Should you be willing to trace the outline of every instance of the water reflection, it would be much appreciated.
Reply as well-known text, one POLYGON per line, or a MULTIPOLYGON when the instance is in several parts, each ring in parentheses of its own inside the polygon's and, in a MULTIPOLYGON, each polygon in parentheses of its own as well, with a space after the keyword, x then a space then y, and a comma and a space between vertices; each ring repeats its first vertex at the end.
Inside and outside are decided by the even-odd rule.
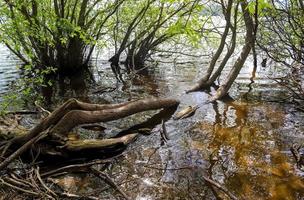
MULTIPOLYGON (((289 145, 296 139, 285 135, 283 130, 287 129, 296 132, 303 132, 303 127, 294 125, 301 122, 301 115, 291 117, 288 113, 288 109, 279 105, 256 101, 252 102, 244 101, 235 101, 231 99, 216 102, 212 104, 205 104, 209 95, 213 93, 214 88, 209 93, 200 92, 189 95, 181 94, 183 89, 190 84, 191 80, 185 81, 184 77, 194 77, 193 73, 180 75, 178 72, 165 72, 174 78, 170 80, 157 77, 160 81, 168 86, 166 91, 160 91, 160 96, 175 96, 181 99, 181 107, 185 105, 200 105, 200 108, 192 118, 176 121, 168 120, 167 126, 171 140, 163 146, 160 145, 160 136, 158 132, 159 126, 155 128, 152 135, 148 137, 142 136, 130 149, 120 167, 114 168, 121 173, 117 178, 118 182, 128 179, 128 175, 132 174, 132 184, 123 184, 123 188, 135 199, 214 199, 221 198, 228 199, 222 193, 204 182, 202 175, 212 178, 227 188, 236 195, 245 199, 299 199, 303 197, 304 186, 303 179, 296 173, 295 164, 289 152, 289 145), (175 94, 171 92, 173 88, 177 90, 175 94)), ((248 95, 257 89, 258 84, 266 82, 258 80, 256 84, 250 83, 248 95)))
POLYGON ((10 53, 1 43, 0 46, 0 90, 0 95, 7 91, 11 82, 12 81, 13 81, 18 77, 17 72, 18 71, 17 66, 17 65, 21 63, 13 56, 10 53))
POLYGON ((197 135, 206 134, 210 136, 208 141, 205 137, 197 141, 203 141, 200 147, 201 151, 206 151, 207 148, 215 162, 210 161, 213 170, 209 170, 210 176, 224 184, 239 196, 246 194, 246 199, 262 198, 263 199, 285 199, 287 196, 290 199, 296 199, 304 189, 303 182, 300 177, 295 176, 293 165, 288 161, 288 157, 279 151, 275 135, 275 127, 269 125, 270 121, 266 121, 268 118, 281 124, 284 120, 284 116, 277 112, 277 116, 273 116, 274 111, 267 113, 260 113, 260 118, 256 118, 248 113, 254 112, 254 108, 258 106, 261 112, 265 107, 261 105, 253 105, 241 103, 231 102, 224 105, 220 114, 218 105, 214 103, 215 119, 214 123, 202 122, 194 127, 193 134, 197 135), (229 115, 229 111, 233 111, 229 115))
MULTIPOLYGON (((230 93, 232 98, 212 103, 207 103, 209 96, 215 92, 215 87, 209 91, 187 94, 183 93, 194 81, 200 68, 192 65, 175 65, 166 64, 157 66, 152 75, 139 76, 132 80, 123 88, 119 88, 111 93, 93 94, 84 95, 92 102, 99 102, 103 99, 109 102, 120 102, 133 99, 156 96, 163 97, 173 97, 181 100, 180 108, 189 105, 199 105, 200 107, 192 117, 186 119, 175 121, 169 118, 174 111, 150 112, 139 114, 114 122, 106 123, 113 130, 104 132, 109 135, 124 134, 139 128, 152 128, 152 135, 141 135, 134 144, 130 145, 123 158, 108 168, 107 172, 124 191, 133 199, 227 199, 226 195, 204 182, 203 175, 211 178, 230 190, 235 195, 244 199, 303 199, 304 193, 303 174, 298 173, 295 167, 295 163, 290 153, 289 148, 293 142, 304 143, 304 115, 295 111, 289 106, 264 102, 270 95, 275 98, 281 97, 283 92, 266 77, 274 72, 277 68, 257 69, 252 76, 252 68, 243 69, 230 93), (165 119, 170 140, 162 146, 159 132, 161 119, 165 119)), ((102 77, 97 78, 101 84, 115 85, 115 77, 111 75, 109 66, 103 63, 102 77)), ((85 183, 83 188, 100 188, 100 183, 93 180, 87 180, 84 175, 85 183)), ((100 198, 115 198, 105 193, 103 187, 100 198)), ((66 97, 73 96, 67 92, 66 97)), ((79 95, 85 94, 80 90, 79 95)), ((76 182, 81 182, 78 178, 76 182)))

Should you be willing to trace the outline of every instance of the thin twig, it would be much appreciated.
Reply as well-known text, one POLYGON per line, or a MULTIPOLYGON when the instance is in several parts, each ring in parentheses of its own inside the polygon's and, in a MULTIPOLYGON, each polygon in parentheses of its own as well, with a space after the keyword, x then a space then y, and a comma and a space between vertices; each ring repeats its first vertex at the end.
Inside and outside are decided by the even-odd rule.
POLYGON ((90 169, 93 174, 99 177, 105 181, 112 187, 117 191, 127 200, 129 200, 128 196, 123 192, 111 178, 105 173, 95 169, 92 166, 90 169))
POLYGON ((53 197, 57 197, 56 193, 53 191, 48 187, 46 185, 42 179, 39 172, 39 168, 38 166, 35 170, 37 178, 42 186, 46 189, 46 191, 50 193, 53 197))
POLYGON ((15 174, 11 173, 10 175, 12 178, 13 179, 16 181, 17 181, 23 184, 28 186, 29 187, 34 187, 31 183, 25 180, 21 179, 17 177, 16 176, 15 174))
POLYGON ((9 177, 5 177, 4 180, 14 185, 19 185, 21 187, 25 187, 29 188, 30 186, 31 185, 24 184, 24 183, 9 177))
POLYGON ((92 196, 83 196, 71 193, 70 193, 66 191, 62 188, 61 187, 57 182, 50 178, 48 179, 53 182, 53 184, 57 185, 63 192, 56 192, 57 196, 62 197, 72 198, 77 199, 81 199, 96 200, 101 200, 100 198, 92 196))
POLYGON ((204 176, 203 175, 203 179, 210 184, 214 186, 225 193, 230 199, 234 200, 238 200, 239 199, 225 188, 215 181, 208 178, 204 176))
POLYGON ((45 109, 41 106, 39 105, 37 101, 34 102, 34 103, 37 108, 43 112, 41 113, 46 113, 46 116, 48 116, 52 113, 51 112, 45 109))
POLYGON ((0 177, 0 183, 6 186, 22 192, 25 193, 30 194, 35 196, 39 196, 40 195, 36 192, 31 191, 29 190, 23 189, 19 187, 12 185, 6 182, 2 179, 0 177))
POLYGON ((101 199, 96 197, 90 196, 83 196, 79 195, 66 192, 62 192, 64 193, 60 193, 60 196, 65 197, 79 199, 84 199, 95 200, 99 200, 101 199))
POLYGON ((10 141, 8 141, 3 150, 1 153, 1 157, 5 157, 5 154, 9 147, 11 146, 12 142, 10 141))
POLYGON ((96 160, 88 163, 78 164, 70 165, 66 166, 56 169, 46 172, 42 174, 41 173, 41 177, 48 177, 54 175, 52 174, 57 174, 62 172, 69 171, 75 169, 79 170, 80 169, 91 167, 92 165, 105 164, 113 162, 113 159, 105 159, 103 160, 96 160))

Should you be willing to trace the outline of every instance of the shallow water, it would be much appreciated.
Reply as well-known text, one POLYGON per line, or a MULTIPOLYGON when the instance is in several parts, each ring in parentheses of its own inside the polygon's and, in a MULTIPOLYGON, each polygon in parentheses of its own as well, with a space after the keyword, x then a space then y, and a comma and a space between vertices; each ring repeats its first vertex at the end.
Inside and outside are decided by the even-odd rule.
MULTIPOLYGON (((154 127, 150 136, 140 136, 135 143, 130 146, 123 158, 108 171, 115 180, 132 199, 144 200, 149 199, 215 199, 219 198, 228 199, 222 192, 205 183, 203 176, 211 178, 225 187, 235 195, 243 199, 304 199, 304 173, 297 169, 290 150, 291 145, 296 142, 300 144, 304 143, 304 114, 297 111, 291 106, 271 102, 285 97, 287 92, 266 77, 274 74, 275 67, 258 68, 254 78, 252 78, 252 69, 247 62, 247 67, 242 71, 231 91, 231 98, 213 103, 206 103, 215 89, 213 88, 209 91, 187 94, 183 93, 197 78, 198 68, 192 65, 185 65, 175 66, 167 64, 160 64, 150 76, 142 76, 127 87, 117 90, 110 94, 105 93, 97 97, 112 101, 122 101, 128 99, 136 99, 143 96, 172 97, 177 98, 181 101, 178 111, 189 105, 196 105, 200 107, 192 117, 176 121, 171 118, 165 122, 170 139, 166 144, 161 143, 160 125, 154 127)), ((140 114, 118 121, 110 123, 116 132, 142 122, 156 112, 140 114)), ((113 78, 104 76, 101 80, 109 79, 115 82, 113 78)), ((102 195, 103 198, 115 198, 108 193, 109 196, 102 195)), ((95 99, 97 95, 93 95, 90 99, 95 99)))
MULTIPOLYGON (((129 80, 127 86, 118 85, 118 89, 110 93, 88 95, 89 101, 96 102, 103 100, 110 102, 120 102, 143 97, 169 97, 178 98, 181 102, 178 110, 189 105, 198 105, 199 107, 194 116, 180 120, 174 120, 168 116, 165 118, 169 139, 167 143, 163 143, 159 134, 160 124, 154 126, 150 136, 140 135, 136 142, 130 145, 122 158, 107 170, 109 174, 121 188, 132 199, 142 200, 157 199, 229 199, 223 193, 205 182, 203 176, 208 177, 216 181, 235 195, 243 199, 304 199, 304 173, 297 169, 289 149, 293 143, 304 144, 304 114, 295 110, 291 105, 274 103, 269 101, 277 100, 286 96, 286 92, 266 77, 283 73, 273 66, 265 68, 258 68, 256 74, 252 77, 252 68, 249 62, 239 76, 230 93, 231 98, 213 103, 207 103, 208 99, 215 89, 187 94, 183 93, 200 77, 196 73, 201 74, 200 69, 207 65, 207 61, 202 60, 194 65, 190 64, 175 65, 167 63, 160 64, 148 75, 129 80)), ((89 193, 99 190, 101 199, 113 199, 118 196, 97 180, 89 176, 79 176, 75 175, 66 177, 60 180, 72 192, 89 193)), ((108 128, 105 132, 108 136, 113 135, 136 124, 142 123, 158 112, 152 111, 134 115, 125 119, 107 123, 108 128)), ((101 85, 113 87, 117 84, 107 63, 99 60, 97 67, 96 77, 101 85)))
POLYGON ((8 90, 9 88, 10 83, 15 80, 18 76, 18 74, 17 65, 20 63, 18 59, 14 58, 16 57, 12 55, 7 48, 5 48, 1 43, 0 45, 0 94, 2 94, 8 90))

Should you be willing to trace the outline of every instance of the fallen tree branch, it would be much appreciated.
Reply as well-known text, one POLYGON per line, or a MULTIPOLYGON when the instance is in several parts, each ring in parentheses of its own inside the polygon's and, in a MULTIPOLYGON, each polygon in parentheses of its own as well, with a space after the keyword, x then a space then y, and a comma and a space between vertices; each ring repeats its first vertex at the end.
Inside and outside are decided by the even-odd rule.
MULTIPOLYGON (((102 149, 114 145, 120 144, 125 145, 132 141, 136 136, 138 134, 132 134, 118 138, 103 140, 84 140, 70 141, 65 137, 69 131, 78 125, 95 123, 100 122, 105 122, 123 118, 136 113, 151 110, 174 107, 178 105, 179 101, 172 99, 150 99, 145 99, 115 104, 93 104, 81 102, 74 99, 70 99, 61 105, 27 133, 18 135, 10 141, 13 144, 21 145, 21 147, 2 162, 0 164, 0 170, 2 170, 12 161, 30 148, 31 146, 42 138, 46 136, 45 131, 53 138, 55 144, 63 144, 64 148, 60 148, 61 151, 78 151, 90 149, 102 149)), ((58 146, 54 145, 55 152, 58 146)))
POLYGON ((4 180, 0 178, 0 184, 4 185, 11 188, 24 193, 36 196, 40 196, 39 193, 24 189, 8 183, 4 181, 4 180))
MULTIPOLYGON (((118 119, 126 117, 133 114, 145 111, 172 107, 178 105, 179 101, 172 99, 142 99, 144 100, 139 100, 126 103, 117 107, 105 109, 97 109, 94 107, 94 104, 81 103, 82 107, 82 110, 74 110, 69 112, 61 118, 59 122, 55 125, 51 131, 51 133, 62 135, 67 133, 73 128, 78 125, 92 123, 112 121, 118 119)), ((98 105, 95 106, 98 108, 98 105)))
POLYGON ((55 174, 61 173, 62 172, 71 171, 75 170, 86 169, 94 165, 103 164, 107 164, 113 162, 114 158, 109 159, 97 160, 86 163, 81 164, 77 164, 65 166, 60 168, 49 171, 41 174, 42 177, 49 177, 55 174))
POLYGON ((91 149, 100 149, 110 147, 116 145, 126 145, 128 144, 135 139, 138 134, 131 134, 117 138, 114 138, 98 140, 97 139, 83 140, 67 141, 66 146, 65 144, 64 148, 70 151, 79 151, 91 149))

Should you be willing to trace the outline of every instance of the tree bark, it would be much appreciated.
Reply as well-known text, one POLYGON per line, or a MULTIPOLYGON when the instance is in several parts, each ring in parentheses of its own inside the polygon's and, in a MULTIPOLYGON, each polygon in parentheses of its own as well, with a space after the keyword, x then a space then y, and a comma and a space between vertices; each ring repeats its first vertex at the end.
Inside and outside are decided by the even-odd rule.
POLYGON ((231 86, 235 80, 243 66, 252 48, 252 45, 254 41, 253 30, 254 32, 253 20, 248 10, 247 9, 247 5, 248 7, 247 1, 243 1, 242 3, 241 1, 241 6, 244 20, 246 28, 245 44, 242 49, 242 51, 236 62, 234 64, 231 70, 223 84, 219 87, 216 93, 216 94, 209 100, 214 101, 223 97, 227 94, 231 86))
POLYGON ((195 91, 208 87, 207 81, 208 81, 215 67, 216 63, 223 51, 228 34, 231 23, 231 12, 233 1, 231 0, 228 1, 227 9, 225 10, 223 3, 222 1, 223 12, 226 20, 226 23, 224 31, 221 39, 220 44, 216 52, 213 56, 211 60, 208 68, 206 73, 203 78, 200 79, 197 84, 187 91, 187 93, 195 91))
POLYGON ((210 87, 216 80, 220 75, 222 71, 226 65, 229 59, 233 53, 235 49, 236 44, 237 28, 237 16, 238 8, 239 4, 238 3, 235 7, 234 25, 231 24, 229 25, 232 32, 231 43, 231 45, 228 51, 223 59, 220 64, 216 71, 215 71, 205 84, 206 87, 210 87))
POLYGON ((69 132, 73 128, 78 125, 90 123, 105 122, 114 120, 122 118, 139 112, 164 108, 168 108, 179 104, 179 101, 172 99, 143 99, 145 100, 140 100, 127 103, 120 105, 114 106, 113 108, 103 109, 99 109, 99 105, 90 104, 82 103, 78 103, 81 105, 81 109, 75 110, 70 111, 63 116, 50 131, 53 134, 63 135, 69 132), (98 109, 91 109, 96 108, 98 109))
MULTIPOLYGON (((103 150, 118 145, 125 145, 131 142, 137 135, 137 133, 128 134, 115 138, 102 140, 98 139, 86 140, 70 140, 66 137, 68 132, 76 126, 82 124, 102 122, 105 122, 122 118, 140 112, 150 110, 175 107, 179 104, 179 101, 174 99, 161 99, 145 99, 116 104, 93 104, 81 102, 75 99, 71 99, 67 101, 59 107, 32 129, 28 132, 27 132, 18 126, 15 131, 9 128, 6 130, 10 130, 12 135, 15 133, 15 138, 7 142, 8 147, 12 147, 15 152, 11 154, 0 163, 0 170, 4 169, 11 162, 25 152, 32 148, 32 145, 36 143, 49 146, 44 152, 38 152, 52 155, 67 155, 71 152, 87 150, 103 150), (49 135, 53 141, 47 140, 46 135, 49 135), (42 142, 41 138, 45 138, 42 142)), ((0 120, 0 137, 8 133, 2 128, 6 126, 11 127, 10 124, 0 120)))
POLYGON ((126 145, 130 143, 131 141, 135 139, 138 134, 129 134, 118 138, 114 138, 98 140, 94 139, 86 140, 82 140, 68 141, 65 146, 65 149, 69 151, 75 152, 78 151, 94 149, 101 149, 106 148, 117 145, 126 145))

